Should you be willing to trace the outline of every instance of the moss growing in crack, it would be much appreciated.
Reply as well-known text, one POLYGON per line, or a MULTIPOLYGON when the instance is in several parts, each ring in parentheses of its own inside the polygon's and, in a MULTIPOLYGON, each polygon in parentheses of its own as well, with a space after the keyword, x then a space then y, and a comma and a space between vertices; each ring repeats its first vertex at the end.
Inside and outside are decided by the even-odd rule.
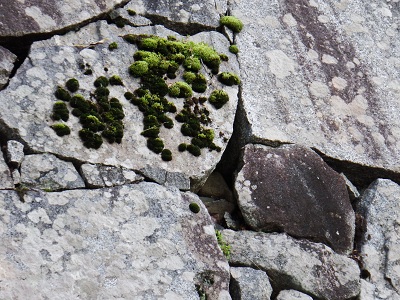
POLYGON ((161 156, 162 160, 167 161, 171 161, 172 159, 172 152, 168 149, 163 149, 161 153, 161 156))
POLYGON ((68 121, 69 117, 69 111, 65 102, 63 101, 57 101, 53 106, 53 110, 52 119, 56 121, 60 120, 67 121, 68 121))
POLYGON ((69 79, 66 83, 66 86, 69 91, 73 93, 77 91, 79 88, 79 81, 77 79, 73 78, 69 79))
POLYGON ((169 94, 171 97, 182 98, 186 98, 191 97, 193 92, 191 87, 185 82, 175 82, 169 89, 169 94))
POLYGON ((238 54, 239 53, 239 49, 237 45, 230 45, 229 50, 230 52, 234 54, 238 54))
POLYGON ((118 48, 118 44, 115 42, 113 42, 109 44, 108 48, 111 52, 112 51, 118 48))
POLYGON ((232 30, 233 32, 238 33, 243 29, 243 23, 237 18, 233 16, 224 16, 220 18, 220 24, 232 30))
POLYGON ((240 80, 239 77, 235 74, 231 72, 223 72, 218 75, 218 80, 222 83, 228 86, 238 85, 240 84, 240 80))
POLYGON ((115 75, 114 75, 110 77, 109 81, 110 85, 118 85, 122 86, 124 85, 121 78, 119 77, 121 76, 115 75))
POLYGON ((231 252, 231 247, 230 245, 226 243, 222 235, 221 231, 217 230, 215 230, 215 232, 218 244, 222 251, 225 257, 229 260, 231 252))
POLYGON ((225 91, 221 90, 214 90, 209 97, 209 101, 216 109, 220 109, 223 106, 229 101, 229 97, 227 93, 225 91))
POLYGON ((71 97, 70 93, 68 91, 61 87, 57 87, 55 94, 54 94, 57 99, 68 102, 69 100, 70 102, 71 97))
POLYGON ((50 127, 56 132, 57 135, 61 137, 62 136, 69 135, 70 133, 71 132, 69 127, 65 124, 61 123, 56 123, 58 124, 54 124, 50 127))

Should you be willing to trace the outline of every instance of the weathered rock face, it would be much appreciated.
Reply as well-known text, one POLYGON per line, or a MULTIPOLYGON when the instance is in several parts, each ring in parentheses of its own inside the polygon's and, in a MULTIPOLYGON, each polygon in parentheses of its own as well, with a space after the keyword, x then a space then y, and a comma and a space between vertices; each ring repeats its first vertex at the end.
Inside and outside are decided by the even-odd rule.
POLYGON ((228 290, 229 280, 229 267, 222 253, 218 247, 211 221, 198 197, 190 193, 181 193, 175 188, 168 189, 152 183, 142 183, 115 188, 81 191, 67 191, 56 193, 27 192, 22 203, 14 191, 0 191, 0 213, 1 217, 0 230, 1 241, 0 253, 2 280, 1 299, 22 299, 29 295, 34 295, 38 298, 54 298, 55 290, 59 299, 117 299, 199 299, 198 289, 210 299, 230 299, 228 290), (192 213, 188 207, 191 202, 199 203, 201 210, 196 214, 192 213))
POLYGON ((271 283, 281 289, 289 287, 323 299, 346 299, 357 296, 360 291, 359 269, 356 262, 346 257, 335 253, 325 245, 304 240, 296 240, 284 234, 275 234, 259 233, 248 231, 243 231, 235 232, 231 230, 225 230, 222 232, 225 240, 231 247, 230 263, 237 265, 254 267, 266 271, 268 275, 271 279, 271 283))
POLYGON ((274 148, 261 145, 247 145, 244 150, 242 162, 243 167, 238 173, 235 183, 235 190, 238 197, 238 204, 246 222, 254 229, 267 231, 282 230, 293 236, 309 238, 319 242, 323 242, 330 246, 336 251, 342 253, 350 252, 353 248, 354 230, 354 212, 351 206, 344 181, 341 175, 332 170, 316 153, 304 147, 295 145, 285 145, 278 148, 274 148))
POLYGON ((10 37, 21 36, 29 34, 46 33, 67 28, 73 27, 107 12, 116 6, 127 2, 127 0, 91 0, 83 2, 67 0, 63 0, 49 3, 41 1, 31 1, 27 2, 23 1, 12 0, 10 1, 4 1, 0 4, 0 8, 3 13, 0 16, 0 24, 2 24, 0 31, 0 37, 10 37))
POLYGON ((232 300, 252 300, 257 299, 270 300, 272 292, 272 288, 266 273, 260 270, 256 270, 252 268, 244 267, 230 267, 231 277, 230 288, 232 300))
MULTIPOLYGON (((20 136, 32 150, 40 152, 49 152, 57 155, 91 163, 98 163, 138 170, 157 163, 156 167, 172 173, 181 173, 187 181, 191 180, 193 190, 197 189, 215 167, 221 156, 231 135, 237 102, 238 86, 225 86, 204 66, 202 72, 208 81, 207 90, 203 93, 194 93, 196 97, 203 96, 207 98, 215 89, 223 89, 229 96, 229 101, 220 109, 216 109, 207 101, 203 106, 208 112, 211 123, 205 127, 214 130, 214 144, 221 148, 221 152, 202 149, 200 157, 195 157, 187 151, 179 153, 178 148, 179 143, 190 143, 191 137, 181 135, 181 124, 175 120, 175 116, 183 109, 184 100, 180 98, 174 99, 167 95, 168 100, 174 102, 177 109, 177 113, 167 113, 175 125, 171 130, 163 127, 159 131, 165 147, 171 150, 173 159, 168 162, 162 161, 160 155, 153 152, 146 147, 147 139, 140 134, 143 130, 143 114, 138 107, 130 103, 123 95, 127 92, 134 92, 139 86, 139 80, 129 75, 128 68, 134 62, 133 54, 137 51, 137 47, 124 41, 121 36, 128 33, 135 34, 150 34, 166 37, 170 35, 180 37, 175 33, 160 26, 133 28, 126 25, 122 30, 103 21, 83 28, 76 34, 72 33, 62 37, 56 37, 48 41, 34 43, 29 56, 10 83, 9 87, 0 93, 2 108, 0 115, 6 128, 5 132, 20 136), (65 124, 71 128, 71 135, 59 137, 50 126, 57 122, 52 121, 52 108, 57 99, 54 94, 58 86, 64 87, 67 79, 76 78, 79 82, 79 89, 77 93, 81 94, 87 99, 92 98, 95 90, 94 81, 100 76, 110 77, 114 75, 120 76, 124 85, 109 86, 110 97, 117 98, 122 105, 125 116, 123 120, 124 128, 124 136, 121 144, 110 144, 106 142, 97 150, 85 148, 78 133, 81 128, 78 118, 71 115, 65 124), (118 48, 112 51, 108 47, 111 42, 117 42, 118 48)), ((235 56, 228 51, 229 43, 222 34, 215 32, 204 32, 189 38, 195 42, 204 42, 215 48, 218 53, 223 53, 229 58, 228 62, 222 61, 219 72, 232 71, 238 75, 238 65, 235 56)), ((176 80, 167 79, 169 86, 182 78, 183 68, 181 66, 176 80)))
POLYGON ((0 46, 0 89, 2 89, 7 83, 9 79, 9 76, 14 66, 14 63, 17 57, 15 55, 5 48, 0 46))
POLYGON ((70 189, 85 188, 85 183, 71 162, 63 161, 51 154, 35 154, 33 155, 26 155, 21 165, 21 182, 25 185, 52 191, 63 189, 70 189))
POLYGON ((365 226, 361 243, 361 256, 364 268, 370 275, 368 280, 370 284, 368 289, 364 291, 365 298, 394 299, 400 298, 400 273, 399 269, 400 257, 399 249, 400 233, 399 229, 400 209, 400 186, 389 180, 379 179, 370 185, 361 198, 357 211, 364 217, 364 222, 365 226))
POLYGON ((276 299, 279 300, 312 300, 312 297, 298 291, 292 290, 284 290, 280 292, 276 299))
POLYGON ((7 165, 4 160, 3 156, 1 154, 0 157, 0 189, 9 189, 14 188, 14 183, 12 179, 10 171, 7 165))
POLYGON ((378 0, 332 1, 312 1, 301 0, 269 1, 257 0, 253 1, 233 0, 230 13, 243 21, 244 29, 235 38, 240 51, 239 60, 243 73, 242 93, 244 116, 250 125, 248 141, 299 143, 315 148, 333 158, 369 166, 385 168, 396 172, 400 171, 398 160, 400 153, 400 124, 397 109, 400 97, 400 41, 397 29, 400 20, 398 1, 384 2, 378 0))

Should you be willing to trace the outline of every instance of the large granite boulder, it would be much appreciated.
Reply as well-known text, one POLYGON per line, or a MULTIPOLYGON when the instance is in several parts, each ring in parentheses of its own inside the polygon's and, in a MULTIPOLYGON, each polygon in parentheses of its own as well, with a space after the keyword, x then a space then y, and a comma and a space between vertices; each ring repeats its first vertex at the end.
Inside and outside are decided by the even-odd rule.
POLYGON ((2 12, 0 15, 0 38, 5 37, 17 37, 29 34, 41 34, 53 32, 65 29, 72 28, 99 16, 103 15, 118 5, 128 2, 128 0, 91 0, 83 2, 78 1, 66 0, 48 2, 38 1, 25 1, 11 0, 2 2, 0 7, 2 12))
POLYGON ((199 299, 199 295, 213 299, 229 299, 229 266, 218 245, 210 218, 198 197, 190 193, 182 193, 176 188, 165 188, 153 183, 141 183, 136 185, 94 190, 78 190, 48 193, 40 192, 27 192, 21 201, 17 193, 12 191, 0 191, 0 237, 2 242, 0 246, 1 286, 0 299, 24 299, 29 295, 38 299, 54 299, 56 293, 58 299, 199 299), (200 207, 199 213, 193 213, 188 206, 195 201, 200 207))
POLYGON ((359 294, 360 288, 359 268, 355 261, 345 256, 337 254, 325 245, 304 240, 296 240, 285 234, 276 234, 258 233, 250 231, 240 231, 224 230, 222 234, 225 241, 231 247, 229 263, 236 265, 254 267, 267 272, 274 290, 291 289, 302 291, 319 299, 335 300, 352 298, 359 294))
POLYGON ((260 145, 250 145, 245 146, 241 163, 242 168, 238 172, 235 183, 235 191, 237 195, 239 207, 247 224, 255 230, 272 231, 283 231, 293 236, 307 238, 327 244, 339 253, 347 253, 352 251, 355 228, 355 216, 348 195, 345 182, 341 175, 332 170, 316 153, 302 146, 294 145, 286 145, 276 148, 260 145))
MULTIPOLYGON (((244 27, 235 40, 240 50, 239 57, 242 73, 243 118, 249 124, 247 140, 251 142, 257 141, 265 143, 298 143, 314 148, 334 159, 399 172, 398 158, 400 154, 400 123, 397 110, 400 97, 400 34, 398 30, 400 18, 398 1, 362 0, 346 1, 326 0, 322 1, 306 0, 265 1, 261 0, 248 1, 233 0, 229 12, 244 22, 244 27)), ((399 180, 399 174, 391 175, 399 180)), ((358 173, 359 178, 365 175, 358 173)))
MULTIPOLYGON (((191 182, 191 189, 198 189, 215 167, 223 152, 231 135, 238 98, 238 85, 229 86, 222 84, 206 66, 202 66, 200 71, 207 80, 206 92, 195 92, 193 96, 208 98, 215 90, 224 90, 230 99, 222 108, 218 109, 208 101, 204 103, 196 98, 187 101, 181 98, 165 97, 169 102, 175 103, 176 112, 166 112, 162 117, 168 117, 174 126, 171 130, 161 125, 159 136, 163 141, 164 147, 172 152, 172 161, 163 161, 161 156, 147 147, 154 141, 140 134, 144 131, 144 115, 137 105, 130 103, 125 96, 127 92, 134 92, 141 84, 138 79, 130 75, 128 70, 134 61, 133 56, 138 50, 137 46, 124 40, 122 36, 128 34, 139 35, 143 34, 182 39, 186 39, 161 26, 133 28, 128 26, 120 28, 102 21, 87 26, 78 32, 56 37, 49 40, 33 44, 29 57, 19 69, 7 88, 0 93, 2 127, 8 136, 19 136, 31 150, 38 152, 48 152, 74 160, 85 162, 102 164, 136 170, 144 169, 148 166, 154 166, 172 173, 179 173, 191 182), (124 85, 112 85, 107 87, 110 93, 109 98, 117 98, 124 114, 122 142, 110 144, 105 139, 99 149, 85 148, 78 132, 82 127, 80 119, 72 115, 62 124, 69 126, 71 133, 60 137, 51 126, 57 126, 53 120, 56 99, 55 94, 58 86, 65 88, 66 82, 75 77, 79 83, 79 91, 70 95, 80 94, 94 102, 96 88, 93 81, 102 76, 110 78, 114 75, 118 75, 124 85), (214 151, 204 148, 195 156, 188 151, 180 152, 177 147, 181 143, 191 144, 192 137, 182 135, 181 128, 184 124, 174 119, 183 109, 187 102, 198 118, 202 117, 206 125, 201 124, 199 134, 206 132, 201 139, 213 137, 214 151), (117 48, 108 48, 115 41, 117 48)), ((219 71, 239 73, 236 56, 229 52, 229 42, 222 34, 215 32, 203 32, 187 39, 195 43, 205 43, 215 49, 216 53, 224 53, 223 57, 229 61, 222 60, 219 71)), ((176 79, 165 78, 166 84, 171 86, 177 81, 182 81, 183 67, 179 67, 176 79)), ((67 111, 73 108, 67 103, 67 111)))
POLYGON ((400 186, 390 180, 382 179, 378 179, 370 185, 363 195, 359 203, 357 210, 360 215, 364 218, 364 226, 360 244, 360 249, 363 269, 367 276, 365 285, 369 289, 364 289, 364 299, 400 299, 400 272, 399 268, 400 262, 400 231, 399 227, 400 213, 400 186))
POLYGON ((9 77, 14 67, 14 62, 16 61, 17 57, 17 56, 5 48, 1 46, 0 47, 0 90, 8 83, 9 77))

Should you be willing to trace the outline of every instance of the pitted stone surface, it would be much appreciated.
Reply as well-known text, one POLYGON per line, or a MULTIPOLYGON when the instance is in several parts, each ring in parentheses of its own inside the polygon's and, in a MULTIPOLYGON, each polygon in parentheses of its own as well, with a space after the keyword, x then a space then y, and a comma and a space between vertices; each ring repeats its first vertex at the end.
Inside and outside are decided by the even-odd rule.
POLYGON ((278 295, 276 299, 279 300, 313 300, 312 297, 298 291, 292 290, 282 290, 278 295))
POLYGON ((21 181, 23 184, 31 187, 54 191, 54 190, 67 189, 86 188, 83 180, 71 162, 67 162, 59 159, 55 156, 51 154, 34 154, 32 155, 26 155, 21 165, 21 181))
POLYGON ((5 48, 0 46, 0 89, 2 89, 7 83, 12 70, 13 70, 14 64, 17 58, 18 57, 5 48))
POLYGON ((23 149, 24 151, 24 145, 17 141, 13 140, 8 140, 7 143, 6 153, 7 161, 9 164, 15 167, 19 167, 22 162, 24 158, 24 154, 23 149))
POLYGON ((39 192, 27 192, 22 203, 16 192, 0 191, 0 235, 2 242, 0 246, 0 265, 2 285, 0 292, 0 299, 25 299, 27 294, 42 299, 53 299, 56 291, 58 299, 169 299, 184 300, 199 299, 195 285, 199 285, 204 291, 209 299, 230 299, 228 288, 229 282, 229 265, 218 246, 210 219, 198 197, 190 193, 181 193, 175 188, 168 189, 152 183, 140 183, 135 185, 86 191, 79 190, 49 193, 39 192), (202 207, 198 214, 192 213, 189 208, 190 202, 196 202, 202 207))
POLYGON ((245 26, 235 39, 240 51, 239 60, 242 70, 242 91, 244 115, 250 125, 249 141, 280 142, 298 143, 317 149, 332 158, 369 166, 385 168, 398 172, 400 168, 398 161, 400 154, 400 124, 398 110, 400 98, 400 34, 398 30, 400 18, 398 1, 363 0, 345 1, 328 0, 324 1, 290 0, 280 1, 276 0, 270 1, 257 0, 251 1, 233 0, 230 13, 242 20, 245 26))
POLYGON ((230 267, 231 277, 230 290, 231 292, 232 300, 252 300, 257 299, 270 300, 272 292, 272 287, 270 283, 267 275, 264 271, 256 270, 252 268, 244 267, 230 267))
POLYGON ((0 5, 0 11, 3 11, 0 15, 0 37, 10 37, 22 36, 28 34, 32 34, 47 33, 72 27, 99 16, 109 11, 116 6, 127 2, 129 0, 89 0, 84 2, 69 0, 65 0, 46 2, 36 0, 28 1, 11 0, 9 1, 3 1, 0 5))
MULTIPOLYGON (((123 167, 130 169, 139 170, 156 161, 158 167, 170 173, 180 173, 186 178, 190 178, 193 190, 198 189, 215 167, 221 157, 233 130, 233 124, 237 103, 238 86, 224 86, 206 70, 202 70, 209 79, 210 86, 202 96, 208 97, 214 89, 224 89, 229 95, 229 101, 218 111, 206 101, 205 105, 210 112, 209 118, 213 121, 207 127, 213 129, 215 133, 214 143, 222 148, 222 152, 203 150, 201 156, 195 157, 186 151, 182 153, 178 151, 178 145, 183 142, 190 143, 190 137, 183 136, 180 132, 181 123, 174 120, 175 126, 170 131, 162 127, 160 137, 164 140, 165 148, 171 149, 173 158, 170 162, 163 162, 160 156, 149 150, 146 145, 146 138, 140 135, 143 130, 143 115, 138 108, 125 99, 124 92, 133 91, 139 87, 139 81, 129 75, 128 68, 133 62, 133 56, 137 47, 127 43, 119 36, 127 33, 138 34, 152 34, 165 37, 177 34, 160 26, 133 28, 125 26, 122 30, 103 21, 84 28, 76 34, 70 34, 63 37, 56 37, 49 41, 34 43, 28 58, 20 68, 7 89, 0 93, 1 106, 0 117, 8 128, 6 132, 18 134, 36 152, 50 152, 61 156, 88 162, 123 167), (79 92, 87 98, 94 91, 93 82, 98 76, 110 76, 115 74, 120 75, 125 86, 110 86, 110 97, 116 97, 122 103, 125 115, 124 122, 124 137, 121 144, 109 144, 105 141, 99 150, 85 149, 78 135, 81 126, 78 119, 71 116, 67 124, 71 129, 71 135, 58 137, 50 127, 54 123, 51 119, 52 107, 56 100, 54 94, 58 85, 63 86, 68 79, 74 77, 78 79, 81 87, 79 92), (90 65, 93 75, 85 75, 79 67, 81 63, 90 65), (109 52, 108 45, 114 41, 118 43, 118 49, 109 52)), ((229 62, 222 62, 219 72, 230 71, 239 73, 236 57, 228 51, 229 43, 222 34, 215 32, 204 32, 188 38, 196 42, 204 42, 214 47, 217 52, 226 54, 229 58, 229 62)), ((183 99, 168 99, 174 102, 179 112, 183 105, 183 99)), ((177 80, 181 80, 179 74, 177 80)))
POLYGON ((14 188, 14 184, 13 179, 12 179, 10 170, 5 162, 1 150, 0 152, 0 189, 9 189, 14 188))
POLYGON ((333 248, 338 253, 350 253, 353 249, 355 229, 355 215, 349 199, 345 182, 341 175, 329 167, 314 151, 299 145, 286 145, 276 148, 260 145, 254 145, 250 144, 245 147, 240 165, 242 166, 236 177, 235 184, 235 192, 238 198, 238 204, 246 223, 255 230, 272 231, 283 231, 292 236, 311 239, 318 242, 322 242, 333 248))
POLYGON ((222 233, 226 243, 231 246, 231 253, 229 261, 231 264, 258 268, 266 272, 273 283, 280 289, 290 288, 298 290, 322 299, 332 300, 353 298, 358 295, 360 291, 360 286, 359 269, 357 263, 346 256, 337 254, 325 245, 304 240, 296 240, 284 234, 271 234, 248 231, 240 231, 224 230, 222 233))
POLYGON ((400 299, 400 272, 399 268, 400 260, 400 254, 399 250, 400 242, 400 186, 390 180, 384 179, 378 179, 370 185, 363 195, 359 203, 357 210, 364 218, 365 229, 362 236, 361 247, 361 256, 364 269, 368 271, 370 275, 364 285, 369 288, 364 290, 365 299, 382 299, 400 299))

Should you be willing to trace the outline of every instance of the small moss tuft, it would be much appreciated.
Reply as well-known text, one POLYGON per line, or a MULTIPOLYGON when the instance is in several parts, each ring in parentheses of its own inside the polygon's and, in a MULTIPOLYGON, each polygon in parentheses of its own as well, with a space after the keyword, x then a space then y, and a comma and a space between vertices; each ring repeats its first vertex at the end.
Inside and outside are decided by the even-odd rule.
POLYGON ((192 83, 192 87, 193 91, 200 93, 202 93, 206 91, 207 87, 207 81, 204 75, 202 74, 197 74, 195 79, 194 79, 192 83))
POLYGON ((188 71, 197 72, 201 69, 201 64, 200 60, 196 57, 191 56, 191 57, 186 58, 184 62, 183 63, 184 68, 188 71))
POLYGON ((187 147, 187 144, 183 143, 181 143, 180 145, 179 143, 178 149, 181 153, 182 152, 186 151, 187 147))
POLYGON ((191 204, 190 202, 189 208, 192 212, 197 214, 198 213, 200 212, 200 207, 196 202, 192 202, 191 204))
POLYGON ((111 52, 112 51, 118 48, 118 44, 115 42, 113 42, 109 44, 108 48, 111 52))
POLYGON ((229 101, 229 97, 227 93, 225 91, 221 90, 214 90, 211 94, 208 100, 209 100, 210 103, 217 109, 221 108, 223 105, 229 101))
POLYGON ((123 86, 123 83, 121 78, 117 75, 114 75, 109 78, 109 83, 112 85, 118 85, 123 86))
POLYGON ((69 117, 69 111, 67 107, 65 102, 61 101, 57 101, 53 106, 53 110, 52 119, 56 121, 60 120, 67 121, 68 121, 69 117))
POLYGON ((66 86, 69 91, 72 92, 76 92, 79 88, 79 83, 77 79, 73 78, 70 79, 66 82, 66 86))
POLYGON ((107 87, 109 85, 109 81, 105 76, 101 76, 97 78, 94 82, 94 86, 98 88, 99 87, 107 87))
POLYGON ((187 151, 193 155, 196 156, 196 157, 201 155, 201 151, 200 147, 197 146, 192 144, 189 144, 187 147, 187 151))
POLYGON ((234 54, 238 54, 239 53, 239 49, 237 45, 232 45, 229 47, 229 51, 234 54))
POLYGON ((127 11, 130 16, 135 16, 137 14, 136 11, 129 9, 127 11))
POLYGON ((134 77, 140 77, 148 73, 149 69, 149 66, 147 62, 143 61, 135 61, 129 68, 129 73, 134 77))
POLYGON ((233 32, 238 33, 243 29, 243 23, 237 18, 233 16, 224 16, 220 18, 220 24, 227 27, 233 31, 233 32))
POLYGON ((169 89, 169 94, 171 97, 182 98, 186 98, 191 97, 193 92, 191 87, 185 82, 175 82, 169 89))
POLYGON ((241 84, 240 83, 240 80, 238 76, 235 74, 231 72, 223 72, 218 75, 218 80, 222 83, 228 86, 237 85, 241 84))
POLYGON ((171 161, 172 159, 172 152, 168 149, 163 149, 161 153, 161 156, 162 160, 167 161, 171 161))
POLYGON ((103 142, 102 137, 98 134, 97 134, 86 128, 83 129, 79 131, 79 135, 83 142, 85 147, 90 148, 97 149, 101 146, 103 142))
POLYGON ((61 87, 58 87, 55 93, 55 97, 60 100, 68 102, 71 98, 71 96, 68 91, 67 91, 61 87))
POLYGON ((157 154, 161 153, 164 148, 164 145, 163 141, 159 138, 149 138, 147 141, 147 147, 152 151, 157 154))
POLYGON ((51 126, 51 128, 55 131, 57 135, 61 137, 62 136, 69 135, 71 131, 70 132, 70 128, 66 125, 61 123, 58 123, 51 126))

